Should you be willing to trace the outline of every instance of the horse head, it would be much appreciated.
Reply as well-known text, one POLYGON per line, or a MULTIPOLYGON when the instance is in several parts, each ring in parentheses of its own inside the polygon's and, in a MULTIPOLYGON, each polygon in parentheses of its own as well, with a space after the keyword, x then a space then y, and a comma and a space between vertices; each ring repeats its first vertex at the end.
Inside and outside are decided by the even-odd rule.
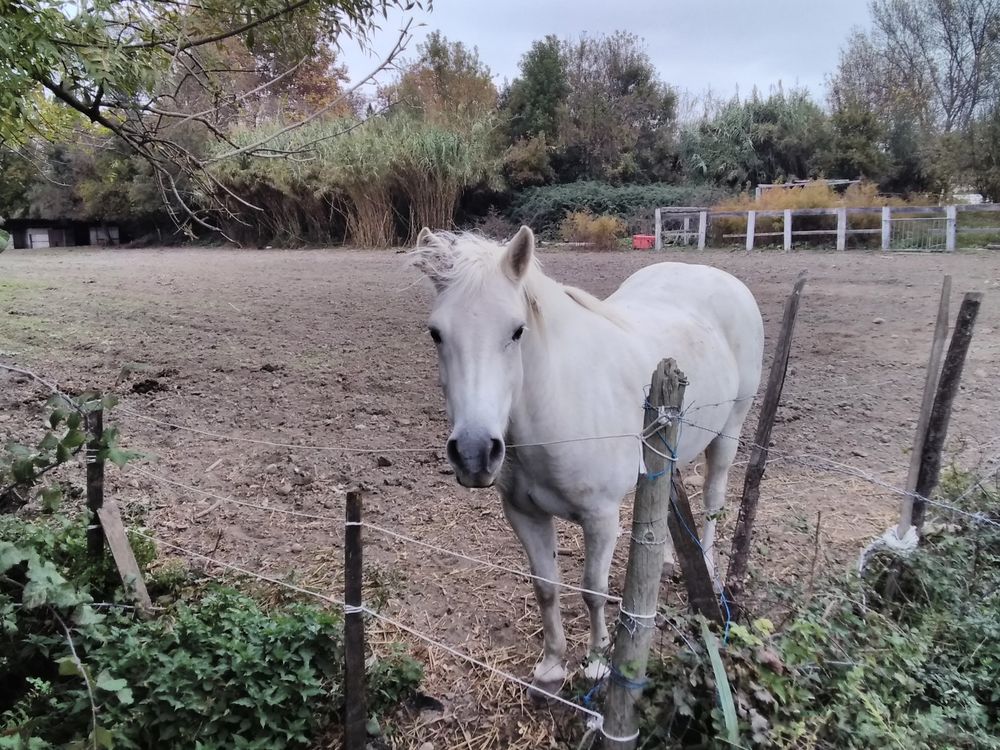
POLYGON ((527 332, 532 307, 525 291, 526 278, 534 266, 534 235, 526 225, 504 246, 470 234, 435 233, 424 227, 412 254, 413 264, 430 278, 437 293, 427 327, 438 351, 440 380, 452 429, 447 445, 447 455, 460 484, 467 487, 487 487, 495 484, 506 454, 504 435, 514 403, 522 388, 523 374, 521 343, 527 332))

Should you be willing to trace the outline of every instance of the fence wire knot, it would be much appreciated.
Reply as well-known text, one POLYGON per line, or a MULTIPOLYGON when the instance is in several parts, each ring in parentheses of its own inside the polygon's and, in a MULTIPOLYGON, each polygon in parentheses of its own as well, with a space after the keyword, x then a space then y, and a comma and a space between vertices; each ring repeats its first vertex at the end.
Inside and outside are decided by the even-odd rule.
POLYGON ((637 729, 633 734, 626 736, 616 736, 608 734, 604 727, 604 716, 596 715, 587 720, 587 726, 588 730, 598 732, 606 739, 613 742, 624 743, 633 741, 638 739, 640 733, 637 729))

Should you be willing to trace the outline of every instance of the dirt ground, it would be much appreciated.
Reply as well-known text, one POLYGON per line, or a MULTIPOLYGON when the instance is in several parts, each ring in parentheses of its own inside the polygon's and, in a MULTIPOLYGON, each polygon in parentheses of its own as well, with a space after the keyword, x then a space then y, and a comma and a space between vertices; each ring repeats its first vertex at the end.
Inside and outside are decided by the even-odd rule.
MULTIPOLYGON (((110 492, 160 539, 215 558, 340 594, 343 502, 348 487, 366 486, 365 520, 474 557, 522 569, 525 564, 492 490, 464 491, 451 477, 442 451, 448 428, 436 379, 435 353, 424 329, 431 292, 399 254, 349 251, 117 250, 12 251, 0 256, 0 360, 34 369, 69 390, 108 389, 122 393, 122 408, 113 413, 129 447, 149 454, 146 463, 108 476, 110 492), (279 447, 216 438, 151 422, 136 415, 239 438, 310 447, 279 447), (234 505, 163 480, 253 504, 320 516, 307 518, 234 505), (344 447, 379 450, 369 453, 342 453, 344 447), (398 447, 429 450, 401 454, 398 447)), ((894 486, 903 484, 942 275, 954 275, 953 313, 964 290, 987 291, 949 433, 948 460, 970 468, 1000 452, 1000 414, 995 405, 1000 355, 1000 253, 984 251, 953 254, 671 252, 670 258, 719 266, 747 282, 765 314, 769 359, 785 298, 801 268, 809 270, 783 402, 773 436, 774 455, 808 456, 772 462, 764 480, 753 567, 755 608, 766 613, 825 567, 850 566, 861 548, 893 522, 899 498, 870 481, 820 467, 809 456, 832 459, 894 486)), ((540 648, 539 621, 528 582, 366 530, 366 570, 369 596, 385 599, 384 612, 438 639, 519 676, 527 676, 540 648)), ((403 638, 427 665, 426 691, 444 705, 444 711, 423 711, 388 739, 395 747, 552 747, 580 728, 561 711, 531 706, 520 689, 387 628, 374 627, 374 643, 403 638)), ((604 297, 634 270, 665 257, 650 253, 593 253, 554 249, 541 252, 548 274, 604 297)), ((0 439, 25 434, 40 412, 40 388, 0 373, 0 439)), ((582 658, 586 640, 584 606, 574 594, 562 604, 573 658, 582 658)), ((583 555, 578 530, 562 528, 561 565, 566 579, 578 582, 583 555)), ((615 561, 611 590, 621 590, 626 547, 622 540, 615 561)), ((720 549, 726 550, 735 512, 723 524, 720 549)), ((738 497, 742 473, 735 468, 729 495, 738 497)), ((677 583, 664 587, 667 601, 676 601, 677 583)), ((751 436, 757 411, 753 411, 743 434, 751 436)))

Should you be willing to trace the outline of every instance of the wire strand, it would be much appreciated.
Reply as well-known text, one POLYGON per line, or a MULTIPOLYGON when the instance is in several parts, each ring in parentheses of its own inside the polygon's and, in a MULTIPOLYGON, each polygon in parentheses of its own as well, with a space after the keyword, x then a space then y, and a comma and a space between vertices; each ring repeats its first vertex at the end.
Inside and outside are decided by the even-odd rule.
POLYGON ((399 533, 378 525, 367 522, 360 522, 355 524, 400 540, 486 567, 554 585, 581 593, 599 596, 613 603, 619 603, 622 598, 606 593, 547 578, 514 568, 508 567, 457 552, 411 537, 399 533))
POLYGON ((590 717, 594 722, 593 726, 603 733, 603 715, 558 695, 535 686, 505 671, 452 647, 393 618, 382 614, 364 605, 350 605, 337 598, 228 563, 213 558, 136 530, 134 533, 138 536, 191 556, 278 586, 317 598, 340 607, 346 611, 351 606, 351 612, 361 611, 382 622, 409 634, 432 646, 517 684, 522 687, 545 696, 590 717))

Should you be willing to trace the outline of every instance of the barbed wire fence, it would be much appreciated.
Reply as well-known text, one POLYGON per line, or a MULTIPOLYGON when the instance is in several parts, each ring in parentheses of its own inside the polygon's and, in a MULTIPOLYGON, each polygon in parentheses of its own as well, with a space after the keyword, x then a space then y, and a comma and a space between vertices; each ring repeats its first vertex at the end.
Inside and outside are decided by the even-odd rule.
MULTIPOLYGON (((245 567, 223 561, 144 530, 133 529, 132 533, 185 556, 318 600, 342 610, 346 615, 364 615, 409 635, 428 646, 578 713, 586 720, 588 735, 601 734, 610 742, 626 742, 635 738, 609 735, 604 726, 605 715, 591 706, 593 695, 607 675, 597 680, 580 703, 553 692, 544 690, 500 668, 450 645, 422 630, 384 613, 367 603, 347 604, 344 599, 310 586, 301 585, 245 567)), ((761 445, 738 435, 729 435, 701 424, 692 417, 700 407, 696 403, 674 416, 687 429, 708 431, 719 437, 736 441, 745 451, 764 451, 767 465, 785 463, 804 467, 813 471, 852 477, 899 497, 914 500, 971 523, 1000 527, 1000 523, 984 513, 966 510, 960 505, 967 496, 1000 474, 1000 452, 984 461, 966 491, 951 503, 888 481, 875 473, 844 462, 841 456, 826 456, 810 451, 797 453, 776 451, 769 445, 761 445)), ((156 473, 143 466, 133 466, 127 470, 153 483, 177 489, 250 510, 278 514, 341 526, 355 525, 373 534, 501 573, 548 584, 573 592, 600 596, 620 609, 619 620, 627 626, 638 627, 657 626, 659 622, 640 622, 632 614, 622 611, 622 597, 539 576, 516 567, 504 565, 408 535, 385 525, 368 521, 349 521, 343 517, 255 503, 203 489, 188 483, 156 473)), ((222 442, 338 454, 439 453, 439 446, 363 446, 312 444, 291 439, 267 440, 218 431, 151 416, 126 406, 118 406, 115 411, 127 417, 160 427, 222 442)), ((587 436, 571 436, 556 440, 509 445, 511 449, 587 441, 635 440, 656 452, 663 448, 649 443, 650 434, 640 432, 587 436)), ((67 398, 50 379, 43 379, 27 369, 0 364, 0 368, 30 378, 53 393, 67 398)), ((1000 437, 991 438, 984 446, 994 445, 1000 437)), ((721 588, 722 583, 716 576, 715 583, 721 588)), ((743 396, 725 403, 747 399, 743 396)), ((674 456, 668 445, 668 457, 674 456)), ((697 534, 688 529, 697 542, 697 534)))
MULTIPOLYGON (((970 512, 958 506, 962 499, 1000 472, 1000 452, 987 460, 984 468, 972 481, 966 493, 951 503, 932 497, 923 497, 885 480, 871 472, 829 457, 807 452, 801 453, 778 452, 771 447, 757 445, 750 439, 719 432, 680 415, 680 423, 691 429, 711 431, 715 435, 736 440, 743 449, 765 448, 769 451, 768 464, 795 464, 815 471, 853 477, 897 496, 919 499, 943 512, 970 522, 1000 527, 1000 523, 981 512, 970 512)), ((534 686, 521 678, 462 651, 421 630, 365 604, 361 609, 364 614, 390 627, 406 633, 427 645, 577 712, 587 720, 588 730, 604 734, 603 714, 590 707, 534 686)), ((621 596, 592 590, 568 582, 540 577, 527 571, 426 541, 371 521, 362 521, 359 525, 368 532, 487 569, 531 581, 541 581, 571 592, 597 595, 620 607, 621 596)), ((337 527, 346 523, 343 517, 250 502, 214 492, 152 472, 142 466, 133 466, 127 470, 156 484, 176 488, 211 499, 260 512, 326 522, 337 527)), ((343 609, 345 605, 342 598, 240 566, 234 565, 151 534, 133 531, 137 534, 179 553, 325 602, 343 609)), ((308 446, 298 442, 259 440, 213 432, 183 424, 150 418, 131 409, 119 408, 122 413, 139 416, 150 422, 166 424, 172 429, 203 436, 210 432, 213 439, 241 444, 252 443, 288 447, 293 449, 353 453, 380 453, 385 449, 327 445, 308 446)), ((638 433, 594 436, 573 439, 599 441, 629 439, 643 441, 643 435, 638 433)), ((438 452, 440 448, 428 446, 419 448, 406 448, 407 452, 438 452)), ((625 615, 629 625, 636 626, 635 618, 625 615)))

